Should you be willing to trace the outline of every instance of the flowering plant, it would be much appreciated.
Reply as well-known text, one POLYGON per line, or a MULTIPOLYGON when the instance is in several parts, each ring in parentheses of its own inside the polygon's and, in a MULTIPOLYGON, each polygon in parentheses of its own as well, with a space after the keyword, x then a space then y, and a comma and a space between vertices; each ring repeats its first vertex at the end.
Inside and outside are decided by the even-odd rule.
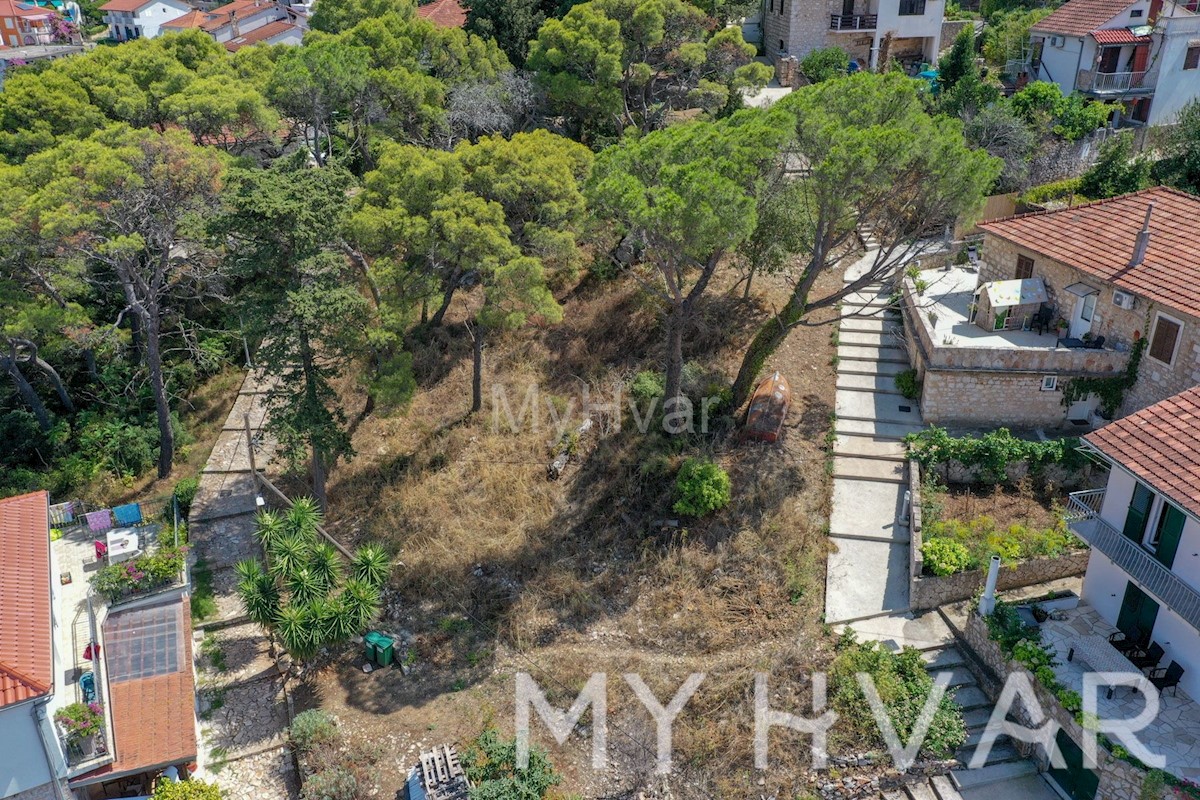
POLYGON ((85 703, 76 702, 64 707, 55 713, 54 719, 62 727, 68 738, 73 740, 96 734, 101 730, 103 723, 103 710, 101 705, 95 702, 85 703))

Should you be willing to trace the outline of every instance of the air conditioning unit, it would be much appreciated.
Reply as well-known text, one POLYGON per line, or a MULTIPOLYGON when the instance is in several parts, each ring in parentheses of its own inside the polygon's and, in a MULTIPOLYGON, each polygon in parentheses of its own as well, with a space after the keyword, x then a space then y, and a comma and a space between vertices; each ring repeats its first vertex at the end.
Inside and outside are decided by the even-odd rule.
POLYGON ((1135 306, 1135 298, 1133 294, 1118 290, 1114 290, 1112 299, 1113 305, 1126 310, 1132 310, 1135 306))

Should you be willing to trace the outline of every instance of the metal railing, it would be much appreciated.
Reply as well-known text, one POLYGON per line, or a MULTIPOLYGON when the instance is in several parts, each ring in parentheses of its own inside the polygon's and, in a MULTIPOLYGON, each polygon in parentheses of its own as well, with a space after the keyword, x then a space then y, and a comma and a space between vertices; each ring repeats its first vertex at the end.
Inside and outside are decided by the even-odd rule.
POLYGON ((1071 493, 1065 516, 1071 531, 1127 573, 1141 586, 1194 628, 1200 631, 1200 592, 1155 558, 1138 543, 1130 539, 1099 517, 1099 511, 1104 495, 1104 490, 1071 493))
POLYGON ((874 30, 877 26, 878 14, 857 14, 847 15, 831 14, 830 29, 835 31, 842 30, 874 30))
POLYGON ((1135 72, 1094 73, 1091 90, 1095 92, 1124 92, 1144 88, 1152 88, 1152 82, 1146 81, 1147 71, 1139 71, 1135 72))

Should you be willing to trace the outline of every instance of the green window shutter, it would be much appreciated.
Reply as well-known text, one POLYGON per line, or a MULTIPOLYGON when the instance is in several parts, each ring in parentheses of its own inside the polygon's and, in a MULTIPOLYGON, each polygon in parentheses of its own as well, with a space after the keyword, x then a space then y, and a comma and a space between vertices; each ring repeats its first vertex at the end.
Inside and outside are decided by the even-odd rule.
POLYGON ((1126 537, 1141 544, 1145 530, 1146 519, 1154 498, 1153 492, 1141 483, 1137 483, 1132 497, 1123 531, 1126 537))
POLYGON ((1185 514, 1175 507, 1169 504, 1164 504, 1164 518, 1159 544, 1155 553, 1155 557, 1168 568, 1172 567, 1186 520, 1185 514))

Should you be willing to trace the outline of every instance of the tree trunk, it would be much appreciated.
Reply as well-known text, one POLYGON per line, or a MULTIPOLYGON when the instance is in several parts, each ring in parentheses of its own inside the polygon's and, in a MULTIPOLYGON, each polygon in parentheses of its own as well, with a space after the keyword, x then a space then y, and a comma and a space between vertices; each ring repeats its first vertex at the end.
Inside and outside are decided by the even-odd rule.
POLYGON ((43 432, 48 432, 51 427, 50 417, 45 406, 28 381, 21 372, 16 358, 15 347, 10 347, 10 354, 3 359, 3 366, 12 379, 21 398, 30 408, 43 432))
POLYGON ((144 349, 142 343, 142 319, 138 314, 134 313, 129 316, 132 349, 134 360, 139 362, 143 360, 144 356, 144 349))
POLYGON ((683 433, 686 427, 681 419, 672 419, 672 413, 682 401, 681 382, 683 361, 682 342, 685 319, 685 307, 678 307, 671 312, 667 322, 667 335, 664 402, 663 406, 665 427, 669 434, 683 433))
POLYGON ((458 278, 456 275, 453 280, 448 283, 447 287, 444 291, 441 305, 430 319, 428 324, 432 327, 440 327, 444 317, 449 307, 458 284, 458 278))
POLYGON ((324 462, 317 448, 312 448, 311 466, 314 498, 318 503, 323 514, 328 511, 326 484, 326 470, 324 462))
POLYGON ((94 351, 89 348, 83 348, 82 354, 89 376, 94 383, 100 383, 100 378, 94 351))
POLYGON ((36 344, 29 340, 20 340, 20 344, 24 346, 29 352, 28 360, 44 374, 52 383, 64 409, 70 413, 75 413, 75 408, 72 401, 60 376, 51 364, 40 358, 36 344))
MULTIPOLYGON (((174 454, 174 437, 163 371, 157 321, 151 314, 146 315, 150 318, 145 319, 145 362, 150 375, 150 383, 155 404, 156 414, 160 437, 160 452, 158 462, 158 478, 166 478, 170 475, 174 454)), ((141 315, 135 314, 132 319, 139 319, 141 315)))
POLYGON ((775 351, 784 340, 792 327, 803 318, 807 304, 794 294, 778 314, 765 322, 756 333, 744 356, 732 389, 732 409, 740 408, 749 398, 753 390, 756 380, 766 361, 775 351))
POLYGON ((482 407, 482 355, 485 329, 481 326, 477 326, 472 332, 473 340, 473 365, 472 388, 472 400, 471 413, 478 413, 482 407))

